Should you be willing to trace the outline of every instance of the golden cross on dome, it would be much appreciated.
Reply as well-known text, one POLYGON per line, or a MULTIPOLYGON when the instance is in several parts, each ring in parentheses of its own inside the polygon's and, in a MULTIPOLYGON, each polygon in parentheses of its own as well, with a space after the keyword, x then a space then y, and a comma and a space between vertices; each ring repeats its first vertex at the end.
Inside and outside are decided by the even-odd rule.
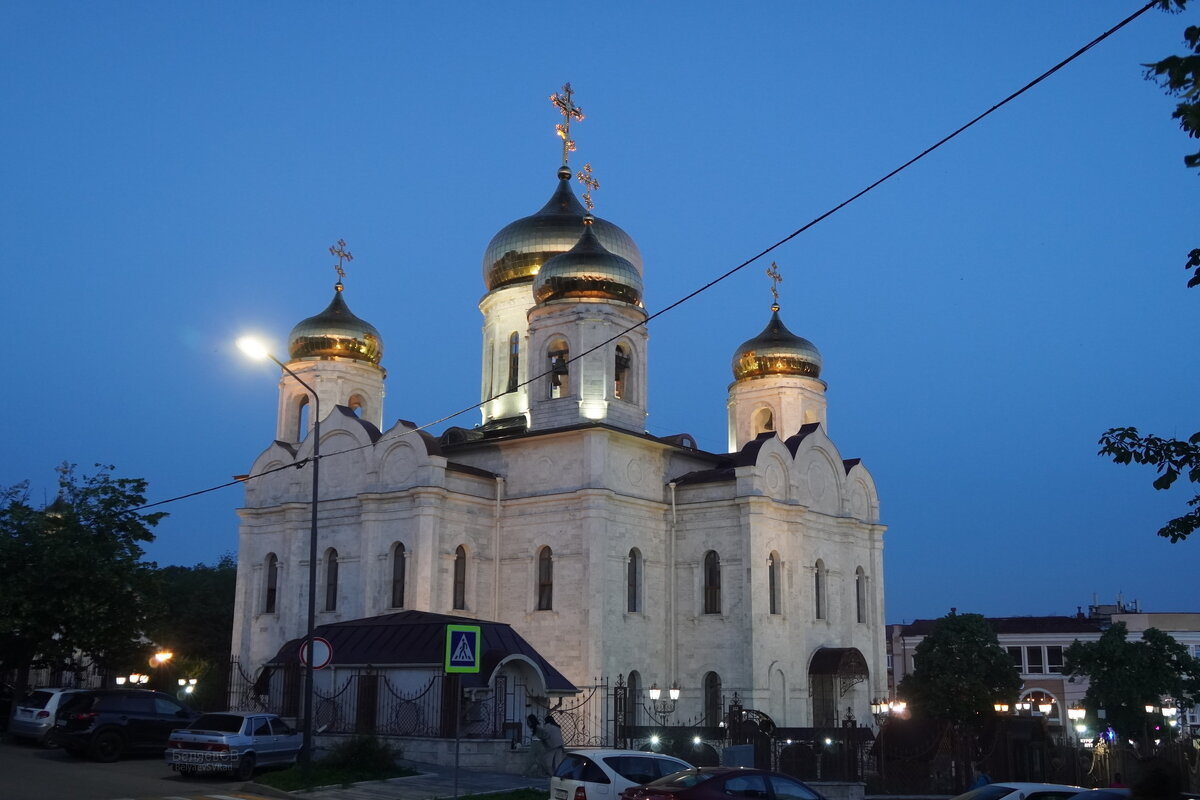
POLYGON ((563 165, 567 165, 570 152, 574 152, 576 148, 575 143, 570 137, 570 124, 572 120, 580 121, 584 119, 583 109, 574 104, 572 97, 574 93, 569 82, 564 84, 561 91, 550 95, 550 99, 563 117, 565 121, 556 125, 556 132, 563 141, 563 165))
POLYGON ((590 193, 597 190, 601 187, 599 181, 593 177, 591 164, 587 162, 582 170, 576 173, 576 178, 589 189, 583 193, 584 203, 589 212, 595 207, 590 193))
POLYGON ((339 239, 334 246, 329 247, 330 254, 338 257, 338 262, 334 267, 339 277, 339 284, 345 276, 345 272, 343 266, 343 262, 348 262, 353 260, 353 255, 346 249, 346 243, 344 239, 339 239))
POLYGON ((778 284, 784 280, 779 271, 776 263, 772 262, 770 266, 766 271, 766 275, 771 279, 771 291, 773 298, 773 305, 777 311, 779 294, 778 289, 778 284))

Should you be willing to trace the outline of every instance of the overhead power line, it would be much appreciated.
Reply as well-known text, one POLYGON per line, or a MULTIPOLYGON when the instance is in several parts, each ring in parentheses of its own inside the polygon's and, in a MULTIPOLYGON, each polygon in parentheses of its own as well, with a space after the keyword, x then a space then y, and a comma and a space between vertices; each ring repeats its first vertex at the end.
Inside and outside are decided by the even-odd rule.
MULTIPOLYGON (((841 210, 921 160, 1065 67, 1157 5, 1161 0, 1151 1, 1021 87, 908 160, 836 205, 710 281, 613 336, 570 358, 566 363, 572 363, 610 344, 625 335, 687 302, 739 272, 841 210)), ((479 408, 491 401, 537 381, 549 374, 548 370, 530 378, 513 389, 495 395, 414 428, 392 436, 385 436, 374 442, 324 454, 323 459, 375 446, 381 441, 398 438, 427 429, 479 408)), ((312 458, 306 458, 295 462, 214 486, 141 506, 130 510, 136 512, 219 490, 290 468, 303 468, 312 458)))

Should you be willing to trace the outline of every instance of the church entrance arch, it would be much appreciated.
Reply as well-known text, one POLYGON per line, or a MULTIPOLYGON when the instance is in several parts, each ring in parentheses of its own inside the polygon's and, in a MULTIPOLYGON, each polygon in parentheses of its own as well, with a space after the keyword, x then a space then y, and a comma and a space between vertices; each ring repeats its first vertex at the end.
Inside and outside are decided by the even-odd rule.
POLYGON ((838 727, 840 718, 839 712, 843 706, 852 706, 847 697, 856 685, 867 681, 869 674, 866 660, 857 648, 820 648, 814 655, 809 666, 809 681, 812 706, 812 727, 838 727))

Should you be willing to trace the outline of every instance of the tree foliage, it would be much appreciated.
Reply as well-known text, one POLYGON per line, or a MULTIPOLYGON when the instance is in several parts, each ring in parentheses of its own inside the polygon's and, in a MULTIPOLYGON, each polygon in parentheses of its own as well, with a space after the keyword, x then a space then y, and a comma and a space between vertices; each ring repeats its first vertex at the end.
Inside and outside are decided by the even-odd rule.
POLYGON ((1105 710, 1107 724, 1124 737, 1138 739, 1147 728, 1146 705, 1159 705, 1168 700, 1174 700, 1180 709, 1200 704, 1200 661, 1190 655, 1186 647, 1164 632, 1151 628, 1144 631, 1140 641, 1129 641, 1125 623, 1117 622, 1094 642, 1075 642, 1065 652, 1064 672, 1073 681, 1079 677, 1088 677, 1089 685, 1083 703, 1093 719, 1099 709, 1105 710))
POLYGON ((953 611, 948 615, 935 621, 932 629, 916 648, 914 655, 914 671, 904 678, 898 690, 916 714, 962 723, 975 721, 993 712, 994 702, 1012 702, 1021 685, 1020 678, 1009 655, 999 646, 996 634, 984 617, 977 614, 958 614, 953 611))
MULTIPOLYGON (((1186 441, 1167 439, 1152 435, 1141 436, 1135 427, 1110 428, 1100 439, 1100 455, 1110 456, 1118 464, 1150 464, 1157 468, 1160 476, 1153 482, 1156 489, 1168 489, 1182 473, 1193 483, 1200 483, 1200 432, 1195 433, 1186 441)), ((1185 55, 1172 55, 1157 62, 1145 65, 1147 78, 1155 81, 1169 94, 1180 99, 1172 117, 1178 120, 1181 128, 1189 137, 1200 139, 1200 26, 1188 26, 1184 33, 1184 41, 1191 52, 1185 55)), ((1170 521, 1157 532, 1175 543, 1186 538, 1200 526, 1200 493, 1187 502, 1194 510, 1170 521)), ((1188 288, 1200 285, 1200 247, 1189 252, 1185 267, 1189 272, 1188 288)), ((1168 11, 1182 11, 1189 0, 1159 0, 1159 7, 1168 11)), ((1200 167, 1200 151, 1184 157, 1185 167, 1200 167)))
POLYGON ((30 667, 66 664, 81 655, 99 666, 123 669, 136 663, 146 648, 140 638, 150 609, 150 566, 142 562, 142 543, 154 540, 150 529, 162 519, 163 513, 140 514, 130 510, 144 504, 145 480, 111 476, 112 467, 98 465, 95 474, 79 476, 73 465, 65 464, 58 469, 58 498, 42 510, 31 505, 26 483, 0 490, 0 585, 4 586, 5 603, 0 604, 0 668, 15 669, 22 680, 30 667))

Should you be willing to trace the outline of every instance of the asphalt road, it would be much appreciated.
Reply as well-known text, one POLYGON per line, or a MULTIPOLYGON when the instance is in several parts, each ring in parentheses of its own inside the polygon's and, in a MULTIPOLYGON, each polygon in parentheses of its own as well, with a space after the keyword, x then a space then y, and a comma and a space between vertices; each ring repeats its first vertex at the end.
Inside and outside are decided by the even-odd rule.
POLYGON ((46 749, 16 740, 0 741, 0 797, 4 800, 122 800, 126 798, 158 798, 166 796, 192 796, 210 794, 235 794, 244 783, 232 780, 228 775, 213 774, 185 777, 179 776, 166 765, 161 756, 140 756, 128 757, 114 763, 102 764, 71 757, 60 749, 46 749))

